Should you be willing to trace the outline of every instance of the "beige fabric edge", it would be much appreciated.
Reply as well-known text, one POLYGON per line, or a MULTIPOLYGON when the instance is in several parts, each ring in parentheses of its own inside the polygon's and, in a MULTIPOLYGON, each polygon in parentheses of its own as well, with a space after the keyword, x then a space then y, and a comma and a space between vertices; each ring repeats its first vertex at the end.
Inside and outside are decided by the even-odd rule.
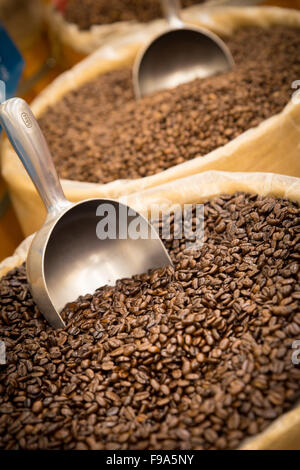
POLYGON ((292 177, 278 174, 255 172, 236 172, 216 171, 212 170, 169 182, 165 184, 129 195, 120 197, 120 201, 126 203, 145 216, 154 204, 160 205, 164 209, 171 209, 173 205, 180 204, 202 203, 222 193, 231 194, 237 192, 241 192, 257 194, 265 196, 269 195, 288 199, 300 204, 300 178, 292 177))
MULTIPOLYGON (((145 215, 153 204, 159 204, 163 207, 170 208, 177 203, 200 203, 210 199, 221 193, 227 193, 231 194, 237 191, 260 194, 266 196, 270 195, 285 198, 300 203, 300 179, 281 175, 265 173, 236 173, 211 171, 177 180, 155 188, 148 189, 138 194, 133 194, 120 199, 137 210, 141 210, 145 215)), ((265 450, 300 449, 300 405, 273 422, 263 433, 246 440, 239 449, 265 450)), ((0 263, 0 278, 10 270, 24 262, 33 236, 24 240, 13 256, 0 263)))

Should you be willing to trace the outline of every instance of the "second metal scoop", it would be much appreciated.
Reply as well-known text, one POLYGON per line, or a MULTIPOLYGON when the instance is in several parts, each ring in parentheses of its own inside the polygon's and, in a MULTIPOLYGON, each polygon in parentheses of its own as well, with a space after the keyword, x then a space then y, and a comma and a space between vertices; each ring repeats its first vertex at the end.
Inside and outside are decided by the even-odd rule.
POLYGON ((146 272, 151 269, 172 265, 171 259, 157 233, 147 220, 126 206, 115 201, 106 199, 92 199, 76 203, 71 203, 65 199, 46 141, 30 109, 24 100, 16 97, 3 103, 0 107, 0 121, 25 168, 45 204, 48 213, 45 223, 37 233, 31 245, 27 259, 27 275, 32 295, 40 311, 53 327, 60 328, 65 326, 60 314, 66 303, 74 301, 81 295, 92 293, 99 287, 107 284, 114 285, 117 280, 146 272), (132 229, 138 226, 140 237, 136 236, 137 231, 132 229))
POLYGON ((169 29, 155 38, 143 48, 136 58, 133 70, 133 81, 135 94, 137 99, 145 95, 164 89, 168 89, 197 78, 202 78, 226 71, 233 67, 234 61, 228 48, 222 40, 215 34, 205 29, 186 25, 181 20, 179 15, 180 5, 180 0, 162 0, 162 5, 169 25, 169 29))

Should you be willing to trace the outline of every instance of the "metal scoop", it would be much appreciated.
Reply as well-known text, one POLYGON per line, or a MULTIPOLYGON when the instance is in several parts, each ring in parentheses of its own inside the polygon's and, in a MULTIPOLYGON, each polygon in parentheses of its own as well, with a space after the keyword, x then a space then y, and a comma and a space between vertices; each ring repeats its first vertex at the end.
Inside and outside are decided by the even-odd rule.
POLYGON ((151 269, 172 265, 171 259, 157 233, 147 220, 125 205, 109 199, 91 199, 76 203, 71 203, 65 199, 46 141, 30 109, 24 100, 14 97, 0 105, 0 120, 12 144, 43 201, 48 213, 45 223, 37 233, 31 245, 27 259, 27 275, 32 295, 40 311, 54 328, 60 328, 65 326, 60 313, 67 303, 76 300, 78 296, 93 292, 99 287, 107 284, 114 285, 117 280, 146 272, 151 269))
POLYGON ((171 88, 194 79, 206 77, 229 70, 234 66, 234 61, 228 48, 218 36, 208 30, 198 27, 185 25, 180 18, 180 0, 162 0, 162 6, 170 29, 156 37, 142 49, 136 58, 133 70, 133 80, 135 95, 137 99, 160 90, 171 88))

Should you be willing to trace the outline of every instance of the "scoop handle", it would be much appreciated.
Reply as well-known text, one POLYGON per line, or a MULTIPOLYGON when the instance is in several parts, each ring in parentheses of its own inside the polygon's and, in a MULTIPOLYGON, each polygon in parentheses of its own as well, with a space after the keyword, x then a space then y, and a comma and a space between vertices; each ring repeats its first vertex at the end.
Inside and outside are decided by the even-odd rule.
POLYGON ((177 29, 181 28, 185 25, 184 24, 180 18, 180 13, 181 5, 180 0, 161 0, 162 8, 166 19, 167 19, 169 26, 173 29, 177 29))
POLYGON ((37 190, 50 216, 54 216, 71 204, 65 198, 48 146, 40 128, 31 110, 25 101, 20 98, 13 98, 4 102, 0 107, 0 121, 9 139, 37 190))

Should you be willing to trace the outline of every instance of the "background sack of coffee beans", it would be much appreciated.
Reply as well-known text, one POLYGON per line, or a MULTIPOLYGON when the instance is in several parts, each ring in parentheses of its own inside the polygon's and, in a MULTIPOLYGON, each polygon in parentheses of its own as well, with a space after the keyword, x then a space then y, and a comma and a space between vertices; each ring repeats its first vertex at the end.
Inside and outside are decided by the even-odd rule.
MULTIPOLYGON (((142 40, 149 36, 160 32, 166 25, 165 21, 161 19, 162 15, 159 0, 128 0, 124 1, 116 0, 112 2, 89 0, 70 0, 64 3, 63 8, 57 8, 50 0, 45 7, 45 16, 49 37, 51 41, 54 55, 61 66, 68 68, 98 48, 107 45, 119 40, 142 40)), ((198 15, 201 8, 212 3, 217 4, 218 0, 212 2, 203 0, 182 0, 183 16, 187 21, 193 21, 194 14, 198 15)), ((251 1, 247 3, 258 3, 251 1)))
MULTIPOLYGON (((300 122, 300 104, 291 101, 282 112, 264 121, 260 125, 245 132, 224 146, 217 149, 207 155, 187 161, 159 173, 139 179, 113 181, 106 184, 96 184, 79 181, 63 180, 63 187, 70 200, 77 201, 91 197, 116 197, 159 185, 172 180, 212 169, 226 171, 265 171, 294 176, 300 176, 300 161, 298 157, 298 149, 300 122)), ((76 89, 87 82, 107 72, 122 68, 131 64, 139 48, 139 44, 125 42, 117 47, 102 48, 59 77, 39 95, 32 105, 36 117, 43 115, 43 120, 47 123, 46 109, 57 102, 73 89, 76 96, 76 89)), ((45 216, 45 210, 32 184, 10 145, 5 141, 2 162, 2 172, 9 186, 13 203, 25 236, 37 230, 41 225, 45 216)), ((247 8, 216 8, 205 16, 204 25, 220 33, 234 36, 234 31, 242 25, 269 27, 276 25, 300 26, 300 12, 277 8, 257 7, 247 8)), ((77 119, 80 125, 80 112, 77 119)))
MULTIPOLYGON (((183 163, 160 173, 138 179, 113 181, 107 184, 96 184, 79 181, 63 180, 63 187, 68 198, 73 201, 100 196, 113 198, 159 185, 172 180, 212 169, 226 171, 265 171, 294 176, 300 176, 300 161, 298 157, 298 150, 300 119, 300 104, 291 101, 282 112, 268 119, 257 127, 247 131, 224 146, 206 155, 183 163)), ((140 44, 124 41, 116 47, 101 48, 72 69, 59 77, 41 93, 32 105, 36 117, 43 115, 43 119, 47 121, 46 108, 53 105, 69 92, 76 89, 88 81, 104 73, 130 65, 139 49, 140 44)), ((10 189, 11 197, 23 231, 26 236, 40 228, 45 216, 45 210, 32 184, 8 142, 4 142, 2 159, 2 173, 10 189)), ((234 31, 241 25, 272 27, 272 25, 286 25, 296 27, 300 26, 300 12, 278 8, 267 7, 231 8, 216 8, 205 16, 202 23, 215 31, 234 35, 234 31)))
MULTIPOLYGON (((78 304, 72 303, 64 310, 70 323, 66 331, 56 333, 46 326, 45 331, 25 285, 24 270, 16 270, 4 280, 3 317, 8 360, 13 361, 2 369, 2 380, 9 380, 10 399, 0 405, 3 411, 0 428, 7 431, 0 435, 1 446, 12 448, 19 445, 24 448, 145 448, 186 448, 190 446, 203 448, 298 449, 300 444, 300 406, 282 415, 283 410, 289 410, 298 390, 299 369, 288 362, 288 345, 299 332, 298 313, 294 311, 299 295, 299 283, 295 291, 297 256, 297 232, 300 197, 299 179, 280 175, 249 173, 208 172, 165 184, 128 197, 127 202, 137 209, 150 209, 153 203, 163 203, 166 210, 177 204, 206 202, 207 244, 200 258, 182 254, 181 240, 166 242, 175 258, 178 272, 175 280, 166 270, 118 284, 119 293, 114 294, 114 288, 101 289, 94 297, 86 296, 78 304), (205 288, 209 279, 209 289, 217 289, 222 299, 228 336, 220 342, 219 331, 224 333, 214 302, 220 300, 207 293, 201 297, 208 313, 203 316, 200 309, 193 322, 185 301, 195 290, 205 288), (85 349, 81 341, 105 343, 106 356, 98 362, 89 357, 91 352, 100 353, 97 347, 85 349), (147 340, 141 323, 149 320, 150 304, 160 319, 157 328, 153 322, 150 336, 147 340), (203 340, 202 351, 192 360, 184 359, 181 367, 176 369, 174 362, 180 362, 180 351, 193 355, 199 344, 203 340), (232 367, 224 374, 220 353, 232 355, 232 367), (126 297, 128 327, 118 332, 126 297), (206 318, 206 336, 196 335, 195 325, 206 318), (264 308, 257 317, 249 299, 249 287, 253 293, 252 300, 264 308), (221 291, 228 283, 227 275, 232 279, 230 284, 233 294, 227 298, 221 291), (32 343, 32 331, 37 328, 40 334, 36 335, 44 348, 32 343), (206 382, 199 387, 197 371, 201 365, 206 382), (161 361, 157 362, 160 349, 147 344, 148 339, 162 345, 161 361), (268 309, 279 302, 279 292, 283 295, 281 306, 274 307, 272 320, 268 309), (138 297, 140 278, 143 278, 144 299, 138 297), (163 300, 167 292, 168 311, 162 316, 163 300), (207 360, 208 356, 217 375, 210 376, 207 360), (263 281, 268 269, 274 270, 266 285, 263 281), (272 275, 280 285, 272 294, 272 275), (15 339, 16 334, 22 334, 23 350, 15 339), (99 310, 103 319, 102 327, 94 316, 99 310), (198 275, 189 281, 198 264, 202 266, 198 275), (177 332, 170 343, 170 328, 176 326, 177 332), (132 384, 130 391, 125 397, 120 391, 132 384), (226 259, 217 253, 229 247, 226 259), (82 353, 84 358, 78 371, 75 357, 80 360, 82 353), (258 258, 264 267, 262 271, 255 268, 258 258), (14 387, 15 377, 20 377, 20 388, 14 387), (151 427, 147 422, 149 414, 154 418, 151 427), (99 374, 104 374, 104 381, 96 382, 99 374), (252 437, 246 442, 241 441, 244 435, 252 437), (234 266, 239 267, 236 276, 232 274, 234 266), (43 390, 42 399, 38 399, 40 386, 43 390), (13 366, 20 353, 23 359, 13 366), (242 298, 245 308, 237 308, 242 298), (278 246, 276 251, 269 247, 272 243, 278 246), (237 337, 229 349, 232 335, 237 337), (172 372, 170 377, 164 371, 165 367, 172 372), (231 231, 237 238, 230 242, 231 231), (144 361, 141 369, 137 364, 138 360, 144 361), (222 403, 221 409, 215 406, 218 400, 222 403), (47 363, 48 348, 52 359, 47 363), (250 390, 252 400, 245 399, 250 390), (132 343, 122 346, 123 339, 132 343), (243 260, 239 255, 241 248, 244 252, 243 260), (106 322, 110 325, 107 339, 106 322), (125 365, 132 360, 131 370, 125 365), (88 308, 93 297, 93 309, 88 308), (153 392, 150 401, 149 386, 153 392), (134 415, 139 411, 135 425, 134 415), (14 302, 10 309, 11 294, 14 302), (118 378, 119 366, 123 370, 118 378), (4 371, 9 366, 10 375, 4 371), (29 389, 24 396, 24 386, 29 389)), ((16 255, 15 267, 24 261, 29 244, 27 239, 16 255)), ((13 267, 12 260, 6 260, 0 267, 0 277, 13 267)))

